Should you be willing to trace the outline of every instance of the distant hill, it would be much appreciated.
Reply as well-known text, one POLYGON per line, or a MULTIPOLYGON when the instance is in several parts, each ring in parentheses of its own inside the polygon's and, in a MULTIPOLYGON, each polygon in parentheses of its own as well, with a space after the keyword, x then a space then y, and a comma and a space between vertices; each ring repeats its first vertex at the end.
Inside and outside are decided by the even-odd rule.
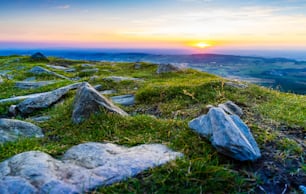
MULTIPOLYGON (((142 53, 106 53, 89 50, 77 50, 73 51, 65 50, 48 50, 42 52, 48 56, 53 56, 71 59, 82 60, 101 61, 124 62, 137 62, 142 61, 154 63, 174 63, 221 76, 228 78, 237 79, 247 81, 268 87, 271 87, 286 92, 291 92, 301 94, 306 94, 306 61, 298 61, 293 59, 281 58, 269 58, 246 56, 227 55, 215 54, 204 54, 182 55, 162 55, 142 53)), ((16 51, 16 54, 22 54, 27 55, 31 51, 16 51)), ((0 53, 1 54, 15 54, 13 53, 0 53)))

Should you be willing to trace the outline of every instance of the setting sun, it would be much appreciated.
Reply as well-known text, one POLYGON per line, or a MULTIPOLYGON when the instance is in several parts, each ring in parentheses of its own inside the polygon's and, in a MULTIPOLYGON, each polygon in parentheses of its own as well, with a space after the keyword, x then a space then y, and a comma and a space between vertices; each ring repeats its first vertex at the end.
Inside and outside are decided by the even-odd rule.
POLYGON ((202 42, 200 42, 196 44, 197 47, 202 48, 206 48, 212 45, 202 42))

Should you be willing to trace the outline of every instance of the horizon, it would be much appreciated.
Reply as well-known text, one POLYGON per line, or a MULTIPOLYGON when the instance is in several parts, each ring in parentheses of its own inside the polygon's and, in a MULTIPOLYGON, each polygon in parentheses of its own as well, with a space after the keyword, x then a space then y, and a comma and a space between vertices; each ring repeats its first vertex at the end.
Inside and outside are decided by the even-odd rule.
POLYGON ((223 0, 158 0, 151 2, 140 0, 132 0, 128 2, 123 0, 105 1, 94 0, 89 2, 78 0, 65 0, 61 1, 55 0, 18 0, 1 2, 0 13, 1 18, 0 22, 2 27, 0 31, 0 50, 11 49, 95 49, 124 50, 128 49, 135 50, 156 50, 189 54, 194 53, 207 53, 236 54, 240 50, 242 54, 261 55, 267 51, 277 53, 306 52, 306 13, 304 13, 306 6, 306 0, 284 0, 278 1, 274 0, 267 2, 260 0, 248 2, 236 0, 229 3, 223 0))

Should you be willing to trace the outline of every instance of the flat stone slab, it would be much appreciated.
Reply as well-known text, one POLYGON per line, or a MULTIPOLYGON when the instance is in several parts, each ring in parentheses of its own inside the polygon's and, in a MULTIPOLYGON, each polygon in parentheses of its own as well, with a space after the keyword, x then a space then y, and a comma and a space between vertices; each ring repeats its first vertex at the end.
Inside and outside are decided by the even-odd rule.
POLYGON ((108 95, 113 94, 118 92, 115 90, 103 90, 105 91, 101 91, 100 94, 104 95, 108 95))
POLYGON ((28 72, 39 75, 42 74, 46 74, 53 75, 60 78, 69 80, 71 79, 67 77, 51 71, 42 67, 38 66, 36 66, 34 67, 28 72))
POLYGON ((63 66, 51 65, 50 64, 46 65, 47 67, 58 70, 67 70, 68 68, 63 66))
POLYGON ((209 139, 214 147, 221 153, 228 156, 241 161, 246 161, 248 160, 253 161, 261 157, 260 151, 255 140, 252 135, 250 130, 240 118, 236 115, 229 115, 224 112, 222 108, 211 108, 207 114, 194 119, 189 122, 189 127, 194 130, 201 135, 209 139))
POLYGON ((119 104, 125 106, 130 106, 135 104, 135 96, 131 94, 127 94, 129 95, 124 95, 111 97, 111 99, 114 103, 119 104))
POLYGON ((118 114, 122 116, 128 116, 128 114, 124 111, 118 107, 113 104, 112 102, 102 95, 96 90, 88 83, 84 82, 79 88, 75 97, 73 108, 72 117, 72 121, 75 123, 80 123, 87 119, 91 114, 95 113, 100 112, 100 108, 104 108, 106 111, 111 112, 118 114))
POLYGON ((35 117, 31 117, 30 119, 36 122, 40 122, 39 123, 47 121, 51 119, 51 116, 37 116, 35 117))
POLYGON ((126 80, 131 81, 143 81, 143 79, 129 77, 115 76, 110 76, 103 79, 106 80, 117 82, 126 81, 126 80))
POLYGON ((10 119, 0 119, 0 144, 3 143, 11 141, 14 141, 21 137, 34 137, 38 138, 43 137, 43 134, 40 128, 35 125, 31 123, 18 120, 10 119))
POLYGON ((55 83, 57 82, 53 81, 40 81, 36 82, 32 81, 18 81, 15 83, 15 87, 22 89, 30 89, 37 88, 48 85, 55 83))
POLYGON ((181 153, 172 151, 165 146, 160 144, 145 144, 129 148, 109 143, 104 144, 102 143, 89 142, 75 146, 68 150, 64 155, 61 160, 54 159, 49 155, 45 153, 37 151, 31 151, 22 153, 14 156, 0 163, 0 193, 48 193, 52 194, 61 193, 83 193, 93 191, 99 187, 115 183, 136 175, 147 169, 162 165, 170 161, 183 156, 181 153))
POLYGON ((37 94, 24 100, 24 101, 18 104, 15 108, 16 112, 20 113, 24 115, 29 114, 36 110, 47 108, 58 101, 60 99, 71 90, 78 88, 81 84, 82 83, 75 83, 77 84, 73 84, 63 87, 57 89, 49 92, 41 93, 38 96, 37 94))

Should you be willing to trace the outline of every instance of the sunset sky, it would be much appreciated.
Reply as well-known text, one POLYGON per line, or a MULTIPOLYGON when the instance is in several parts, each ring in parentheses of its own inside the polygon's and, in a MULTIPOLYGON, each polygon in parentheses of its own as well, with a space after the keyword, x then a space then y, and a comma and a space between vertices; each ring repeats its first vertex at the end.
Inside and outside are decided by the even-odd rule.
POLYGON ((251 0, 247 1, 239 0, 150 0, 38 0, 0 0, 0 48, 47 48, 52 47, 87 48, 151 48, 205 50, 221 48, 230 49, 285 49, 306 50, 306 0, 251 0))

